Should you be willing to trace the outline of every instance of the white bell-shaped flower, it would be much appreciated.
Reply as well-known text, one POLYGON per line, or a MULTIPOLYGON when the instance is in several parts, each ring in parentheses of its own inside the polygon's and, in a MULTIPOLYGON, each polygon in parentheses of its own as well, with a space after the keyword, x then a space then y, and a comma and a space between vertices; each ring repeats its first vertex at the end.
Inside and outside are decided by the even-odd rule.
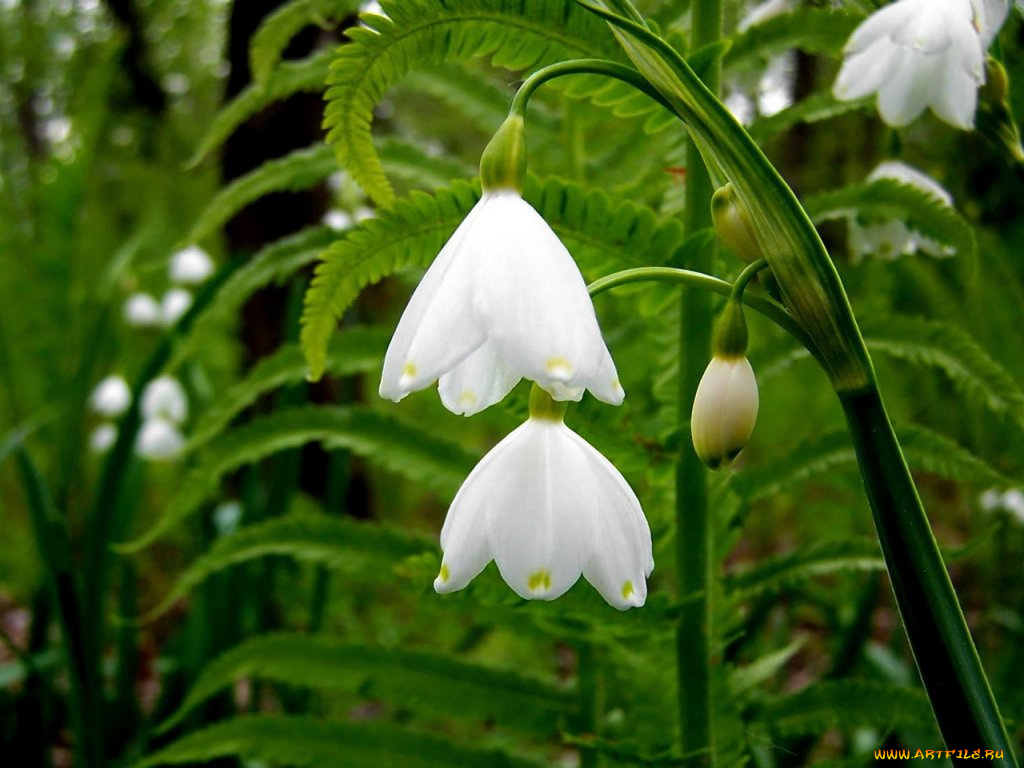
POLYGON ((161 302, 161 322, 166 327, 173 326, 188 310, 192 306, 193 298, 191 292, 183 288, 172 288, 163 295, 161 302))
POLYGON ((151 327, 159 325, 162 319, 162 312, 161 307, 154 297, 146 293, 134 293, 126 300, 123 310, 123 317, 129 325, 137 327, 151 327))
POLYGON ((745 356, 716 355, 711 361, 698 385, 691 416, 691 435, 696 454, 710 469, 717 469, 730 464, 747 443, 754 429, 759 403, 758 387, 751 365, 745 356))
POLYGON ((605 403, 620 404, 624 396, 613 361, 605 345, 585 282, 570 254, 541 216, 514 190, 487 191, 442 249, 414 293, 398 325, 386 355, 379 394, 395 401, 440 379, 441 398, 452 412, 471 415, 502 399, 522 377, 535 381, 558 400, 579 400, 585 388, 605 403))
POLYGON ((114 424, 108 423, 103 423, 94 428, 90 435, 89 442, 89 446, 91 451, 99 454, 107 452, 116 442, 118 434, 118 429, 114 424))
POLYGON ((138 455, 151 460, 165 460, 177 457, 183 450, 185 446, 185 440, 179 428, 173 423, 161 417, 148 418, 141 424, 136 439, 136 451, 138 455))
POLYGON ((114 418, 121 416, 129 407, 131 403, 131 391, 125 379, 121 376, 114 374, 106 377, 95 387, 90 396, 89 403, 94 412, 103 416, 114 418))
POLYGON ((172 255, 169 265, 169 276, 171 281, 178 284, 193 285, 202 283, 214 273, 214 264, 207 252, 198 246, 192 245, 172 255))
POLYGON ((176 379, 170 376, 161 376, 152 380, 143 391, 140 403, 140 409, 143 419, 147 420, 156 419, 162 419, 174 424, 180 424, 186 420, 188 415, 188 401, 184 389, 176 379))
POLYGON ((654 568, 650 531, 639 502, 627 482, 609 461, 561 421, 561 408, 535 387, 531 400, 531 417, 497 445, 479 463, 461 486, 448 512, 440 537, 444 557, 434 588, 442 593, 463 589, 493 559, 507 584, 523 598, 553 600, 567 591, 583 575, 611 605, 623 610, 644 604, 647 592, 646 579, 654 568))
POLYGON ((841 100, 859 99, 877 91, 878 112, 886 123, 897 127, 907 125, 929 107, 942 121, 962 129, 973 128, 978 89, 985 81, 984 60, 985 52, 1006 16, 1006 0, 899 0, 876 11, 853 32, 845 48, 845 60, 833 88, 834 95, 841 100))
MULTIPOLYGON (((905 221, 898 219, 870 219, 852 218, 849 227, 849 249, 855 260, 867 255, 890 259, 921 252, 934 257, 947 257, 955 254, 955 249, 934 240, 912 229, 905 221)), ((878 165, 867 177, 868 182, 889 179, 917 188, 947 207, 953 207, 953 198, 944 188, 931 178, 917 169, 898 161, 887 161, 878 165)))

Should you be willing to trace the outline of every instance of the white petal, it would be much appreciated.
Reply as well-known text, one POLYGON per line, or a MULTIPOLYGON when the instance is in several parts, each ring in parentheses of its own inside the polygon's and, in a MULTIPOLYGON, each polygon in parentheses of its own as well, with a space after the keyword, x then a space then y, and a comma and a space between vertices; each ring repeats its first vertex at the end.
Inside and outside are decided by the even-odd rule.
POLYGON ((144 421, 139 430, 136 440, 136 452, 141 456, 155 460, 164 460, 176 457, 184 449, 185 441, 183 436, 175 425, 161 418, 154 418, 144 421))
POLYGON ((91 433, 89 442, 90 450, 96 453, 103 453, 110 449, 116 441, 118 434, 117 427, 113 424, 105 423, 97 426, 91 433))
POLYGON ((940 71, 941 57, 923 55, 907 49, 902 49, 887 80, 880 88, 877 103, 879 114, 886 123, 895 127, 901 127, 908 124, 920 115, 928 105, 936 88, 942 86, 937 80, 940 71))
POLYGON ((188 417, 188 401, 184 390, 179 382, 171 376, 161 376, 151 381, 143 391, 140 403, 140 410, 144 419, 163 419, 175 423, 183 423, 188 417))
POLYGON ((844 48, 847 55, 864 50, 879 40, 889 38, 913 19, 920 11, 924 4, 931 0, 900 0, 885 6, 873 13, 857 27, 844 48))
POLYGON ((913 186, 930 194, 947 205, 952 207, 953 201, 951 194, 929 176, 915 168, 899 161, 885 161, 876 166, 867 177, 868 182, 884 179, 890 179, 913 186))
POLYGON ((477 220, 492 201, 490 196, 484 195, 441 250, 413 294, 399 322, 386 354, 379 391, 382 397, 398 401, 411 392, 428 386, 480 345, 485 340, 485 329, 472 312, 474 264, 474 251, 487 234, 475 228, 477 220))
POLYGON ((540 215, 515 192, 494 194, 495 205, 486 212, 487 229, 490 233, 488 258, 482 259, 475 305, 501 355, 517 373, 536 382, 559 399, 575 399, 578 391, 591 386, 607 352, 584 280, 568 251, 540 215))
POLYGON ((137 293, 132 295, 126 300, 123 310, 123 317, 129 325, 137 327, 151 327, 159 324, 161 320, 161 308, 158 302, 151 295, 144 293, 137 293))
POLYGON ((174 254, 171 258, 169 266, 169 276, 172 282, 183 284, 198 284, 207 279, 214 272, 214 265, 210 257, 203 249, 193 245, 186 248, 174 254))
POLYGON ((936 92, 931 105, 932 111, 943 121, 955 127, 965 130, 973 129, 977 100, 978 81, 958 68, 947 66, 946 75, 943 79, 943 87, 936 92))
POLYGON ((90 405, 95 412, 104 416, 115 418, 123 414, 131 404, 131 391, 125 379, 118 375, 112 375, 103 379, 95 388, 90 396, 90 405))
POLYGON ((975 13, 974 22, 979 34, 983 48, 987 49, 995 38, 1006 19, 1009 8, 1008 0, 971 0, 971 4, 975 13))
POLYGON ((600 363, 588 387, 593 395, 600 401, 613 405, 621 405, 625 397, 625 393, 620 383, 616 368, 609 352, 605 349, 600 363))
POLYGON ((161 321, 164 326, 168 327, 173 325, 187 312, 193 302, 192 295, 188 290, 181 288, 175 288, 166 292, 162 298, 161 305, 161 321))
POLYGON ((441 376, 439 383, 440 398, 447 409, 456 414, 471 416, 500 401, 514 388, 521 378, 500 358, 496 345, 492 342, 485 342, 449 372, 441 376))
POLYGON ((622 610, 643 605, 647 594, 646 578, 653 570, 654 566, 651 536, 648 524, 636 495, 616 468, 602 455, 581 437, 570 431, 570 435, 588 461, 597 507, 593 516, 594 536, 594 547, 583 569, 583 575, 602 595, 610 604, 622 610))
POLYGON ((531 418, 521 429, 521 438, 503 455, 499 472, 494 472, 491 481, 491 501, 487 507, 489 545, 502 577, 516 593, 525 598, 552 600, 564 593, 578 580, 592 547, 594 533, 592 524, 595 502, 586 459, 569 436, 569 429, 559 422, 531 418))
POLYGON ((833 93, 836 98, 842 100, 854 100, 862 98, 878 90, 891 74, 894 63, 900 55, 900 49, 888 39, 880 39, 868 48, 846 58, 833 88, 833 93))

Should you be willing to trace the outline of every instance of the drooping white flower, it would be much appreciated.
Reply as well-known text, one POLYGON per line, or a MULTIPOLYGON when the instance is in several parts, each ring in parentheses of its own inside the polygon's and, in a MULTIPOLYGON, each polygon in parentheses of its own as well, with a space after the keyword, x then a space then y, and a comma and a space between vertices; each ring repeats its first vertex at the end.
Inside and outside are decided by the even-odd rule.
POLYGON ((324 225, 335 231, 345 231, 353 226, 353 217, 346 211, 339 209, 329 209, 323 216, 321 220, 324 225))
POLYGON ((181 453, 185 445, 185 439, 176 425, 161 417, 152 417, 143 421, 136 437, 136 453, 145 458, 155 460, 164 460, 174 458, 181 453))
POLYGON ((929 107, 940 119, 960 129, 973 128, 978 89, 985 81, 984 60, 985 52, 1005 18, 1007 5, 1005 0, 899 0, 876 11, 855 30, 846 45, 844 62, 833 88, 834 96, 841 100, 859 99, 877 91, 878 112, 886 123, 897 127, 907 125, 929 107))
POLYGON ((533 415, 489 452, 466 479, 450 507, 440 537, 444 554, 440 572, 433 585, 440 594, 457 590, 467 585, 493 559, 507 584, 523 598, 553 600, 571 588, 581 575, 612 605, 621 610, 643 605, 647 592, 646 578, 654 568, 650 530, 637 498, 622 476, 606 458, 562 422, 560 415, 533 415))
POLYGON ((419 284, 399 322, 385 358, 380 389, 381 396, 397 401, 437 380, 446 406, 455 413, 471 415, 502 399, 522 377, 533 380, 559 400, 579 400, 585 388, 605 403, 620 404, 624 396, 613 362, 603 339, 584 280, 570 254, 541 216, 514 190, 487 191, 448 241, 419 284))
POLYGON ((188 401, 184 390, 179 382, 171 376, 161 376, 150 381, 143 391, 140 403, 140 409, 142 416, 145 420, 162 419, 174 424, 179 424, 185 421, 188 415, 188 401))
MULTIPOLYGON (((897 219, 854 219, 850 221, 849 232, 850 252, 855 259, 868 255, 891 259, 904 255, 911 255, 920 251, 934 257, 947 257, 955 254, 955 249, 935 241, 910 228, 905 221, 897 219)), ((942 204, 953 207, 953 198, 947 191, 931 178, 917 169, 898 161, 887 161, 878 165, 867 177, 868 182, 889 179, 915 187, 926 193, 942 204)))
POLYGON ((175 324, 190 308, 193 300, 191 292, 183 288, 172 288, 163 295, 161 303, 161 321, 164 326, 169 327, 175 324))
POLYGON ((100 415, 112 418, 116 418, 122 415, 127 410, 131 403, 131 391, 125 379, 119 375, 110 375, 105 378, 95 387, 90 396, 89 403, 93 410, 100 415))
POLYGON ((108 423, 103 423, 94 428, 90 435, 89 444, 90 450, 95 453, 104 453, 110 449, 116 441, 118 434, 117 428, 114 424, 108 423))
POLYGON ((747 443, 753 431, 759 406, 758 388, 751 365, 745 356, 724 356, 716 355, 709 364, 699 384, 694 400, 691 417, 691 434, 696 454, 709 468, 716 469, 726 466, 736 457, 747 443))
POLYGON ((137 327, 152 327, 161 324, 162 314, 160 305, 152 295, 145 293, 134 293, 126 300, 123 310, 123 317, 129 325, 137 327))
POLYGON ((211 276, 214 270, 214 264, 207 252, 198 246, 192 245, 172 255, 169 265, 169 277, 172 282, 187 285, 192 285, 201 283, 211 276))

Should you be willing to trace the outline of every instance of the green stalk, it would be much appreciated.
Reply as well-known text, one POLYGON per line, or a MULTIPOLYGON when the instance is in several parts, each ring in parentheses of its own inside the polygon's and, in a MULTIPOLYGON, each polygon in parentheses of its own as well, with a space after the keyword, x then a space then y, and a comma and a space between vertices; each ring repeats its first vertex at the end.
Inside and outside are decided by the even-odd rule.
MULTIPOLYGON (((579 732, 599 739, 601 732, 601 724, 604 708, 604 689, 601 671, 600 653, 595 644, 583 639, 577 649, 580 708, 579 732)), ((600 752, 593 748, 581 747, 580 768, 600 768, 602 762, 600 752)))
MULTIPOLYGON (((707 472, 689 438, 681 440, 675 475, 676 503, 676 566, 680 595, 693 596, 681 604, 676 630, 677 680, 681 751, 684 766, 711 766, 716 764, 712 668, 714 662, 714 541, 708 501, 707 472)), ((710 344, 713 322, 712 302, 709 293, 684 290, 680 296, 679 379, 677 405, 677 424, 689 435, 689 414, 700 380, 710 358, 710 344)), ((688 143, 684 220, 685 232, 693 233, 711 226, 711 199, 714 189, 695 142, 688 143)), ((693 51, 720 40, 722 30, 722 10, 720 0, 705 0, 692 4, 690 46, 693 51)), ((689 267, 700 272, 712 272, 715 248, 696 253, 689 267)), ((707 86, 716 90, 721 69, 717 63, 709 70, 707 86)))

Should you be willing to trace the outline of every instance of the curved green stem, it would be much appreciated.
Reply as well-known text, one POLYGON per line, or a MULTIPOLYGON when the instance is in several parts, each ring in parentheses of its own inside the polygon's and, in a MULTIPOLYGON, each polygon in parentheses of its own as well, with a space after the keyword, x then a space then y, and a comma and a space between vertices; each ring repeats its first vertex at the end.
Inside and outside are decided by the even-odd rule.
POLYGON ((757 273, 768 267, 767 260, 762 258, 755 261, 742 270, 735 280, 730 298, 737 301, 742 301, 743 294, 748 284, 757 273))
MULTIPOLYGON (((685 269, 666 267, 643 267, 619 271, 593 281, 588 287, 591 296, 595 296, 613 288, 624 285, 643 282, 669 282, 698 288, 728 297, 734 294, 735 284, 704 273, 685 269)), ((813 356, 817 355, 812 339, 785 309, 782 305, 768 297, 744 292, 740 298, 744 304, 773 322, 800 342, 813 356)), ((741 276, 751 269, 748 267, 741 276)))

